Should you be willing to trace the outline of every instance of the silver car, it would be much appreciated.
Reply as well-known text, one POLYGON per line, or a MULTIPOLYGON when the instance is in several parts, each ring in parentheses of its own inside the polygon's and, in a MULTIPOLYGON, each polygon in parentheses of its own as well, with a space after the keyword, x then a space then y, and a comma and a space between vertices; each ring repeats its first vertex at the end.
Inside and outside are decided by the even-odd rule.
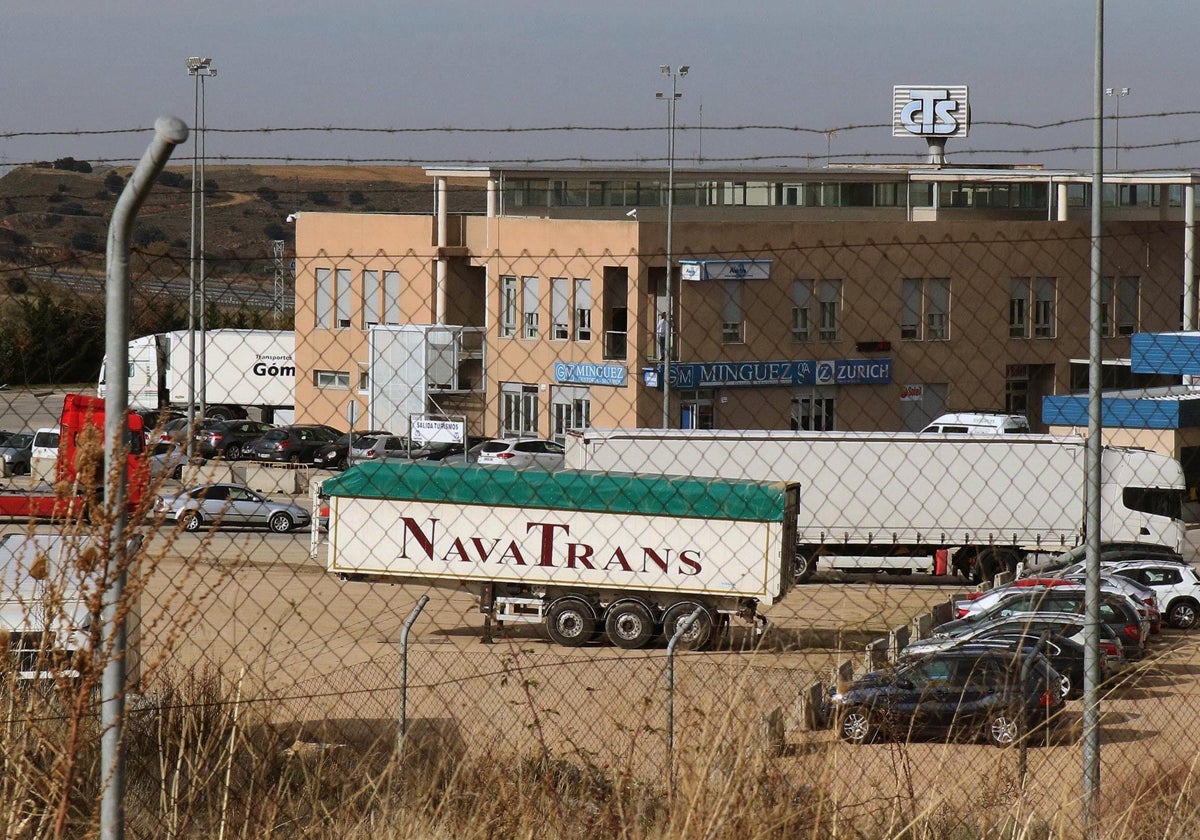
POLYGON ((500 466, 518 469, 534 467, 550 470, 562 469, 565 457, 565 448, 557 441, 531 438, 490 439, 479 451, 477 462, 480 466, 500 466))
POLYGON ((241 484, 229 483, 213 483, 194 487, 178 494, 159 496, 154 509, 157 514, 177 521, 185 531, 196 531, 207 524, 244 526, 249 525, 265 525, 273 531, 281 533, 307 526, 311 519, 310 511, 292 502, 272 500, 241 484))
POLYGON ((5 477, 28 474, 31 469, 32 445, 34 437, 32 433, 17 433, 11 435, 0 444, 0 475, 5 477))

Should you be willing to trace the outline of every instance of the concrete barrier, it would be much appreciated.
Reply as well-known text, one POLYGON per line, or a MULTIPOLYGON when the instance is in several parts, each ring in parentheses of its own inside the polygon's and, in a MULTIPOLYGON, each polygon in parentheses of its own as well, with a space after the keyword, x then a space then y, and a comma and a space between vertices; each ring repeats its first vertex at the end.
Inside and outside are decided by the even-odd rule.
POLYGON ((52 458, 31 458, 31 480, 33 484, 42 483, 54 484, 56 478, 56 459, 52 458))
POLYGON ((246 473, 245 482, 250 488, 262 493, 271 494, 302 495, 307 493, 312 470, 308 467, 283 464, 270 464, 248 463, 245 468, 246 473))
POLYGON ((183 488, 190 488, 200 484, 219 482, 229 482, 244 483, 244 471, 238 467, 227 462, 217 461, 212 461, 202 464, 186 464, 182 467, 180 481, 183 488))
POLYGON ((891 630, 888 637, 888 660, 894 662, 899 658, 899 653, 909 642, 911 635, 910 628, 906 625, 902 625, 891 630))
POLYGON ((918 641, 926 639, 930 636, 934 625, 932 612, 917 615, 912 621, 910 627, 910 641, 918 641))

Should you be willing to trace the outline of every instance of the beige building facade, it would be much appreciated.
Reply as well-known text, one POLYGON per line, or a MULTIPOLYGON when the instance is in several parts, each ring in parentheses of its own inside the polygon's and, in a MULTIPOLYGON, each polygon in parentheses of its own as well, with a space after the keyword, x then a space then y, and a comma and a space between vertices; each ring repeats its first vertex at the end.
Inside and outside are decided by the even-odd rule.
MULTIPOLYGON (((919 168, 677 173, 669 209, 662 170, 429 170, 444 209, 446 182, 478 182, 478 214, 399 215, 301 212, 296 221, 297 420, 346 426, 385 428, 403 435, 416 414, 465 418, 471 434, 563 437, 571 427, 662 426, 667 381, 667 424, 673 427, 916 430, 942 411, 984 409, 1026 414, 1039 430, 1041 396, 1082 388, 1088 345, 1090 187, 1084 174, 1025 169, 965 170, 919 168), (657 322, 668 312, 674 328, 665 367, 657 322), (668 227, 672 270, 667 281, 668 227)), ((1195 200, 1192 173, 1114 177, 1105 194, 1103 351, 1107 359, 1128 359, 1131 334, 1185 327, 1185 276, 1195 200)), ((1111 386, 1171 384, 1170 378, 1138 378, 1117 364, 1111 386)))

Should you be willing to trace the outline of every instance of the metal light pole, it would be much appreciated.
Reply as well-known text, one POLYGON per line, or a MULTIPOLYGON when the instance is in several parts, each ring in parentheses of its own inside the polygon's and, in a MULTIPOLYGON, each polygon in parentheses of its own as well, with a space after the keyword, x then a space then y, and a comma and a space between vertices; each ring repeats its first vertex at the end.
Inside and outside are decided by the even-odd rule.
POLYGON ((657 99, 667 99, 668 109, 668 169, 665 296, 666 314, 666 339, 663 349, 662 385, 663 391, 662 416, 662 429, 670 428, 670 368, 674 331, 674 320, 672 286, 672 251, 674 188, 674 144, 676 101, 683 96, 677 90, 678 79, 686 76, 690 69, 689 65, 682 65, 675 71, 668 65, 660 65, 660 72, 671 77, 671 91, 669 98, 662 92, 656 93, 657 99))
POLYGON ((1104 96, 1115 98, 1116 108, 1114 126, 1114 170, 1119 169, 1119 134, 1120 104, 1121 98, 1128 96, 1132 92, 1130 87, 1114 88, 1110 87, 1104 89, 1104 96))
POLYGON ((206 411, 205 389, 206 373, 206 300, 204 266, 204 191, 205 169, 205 93, 204 80, 218 72, 212 66, 212 58, 192 56, 186 60, 189 75, 194 77, 194 103, 191 216, 190 258, 189 263, 189 308, 188 321, 189 343, 188 392, 189 401, 188 412, 189 428, 195 424, 196 392, 195 366, 197 358, 196 337, 196 301, 198 289, 200 302, 199 309, 200 341, 199 356, 199 405, 201 419, 206 411), (199 270, 197 290, 196 256, 197 250, 197 204, 199 208, 199 270))

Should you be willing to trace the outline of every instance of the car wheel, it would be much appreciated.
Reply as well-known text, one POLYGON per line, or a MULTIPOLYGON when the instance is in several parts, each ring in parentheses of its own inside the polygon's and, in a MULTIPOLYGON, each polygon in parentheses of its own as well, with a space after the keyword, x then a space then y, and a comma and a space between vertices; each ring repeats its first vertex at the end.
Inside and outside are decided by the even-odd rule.
POLYGON ((707 607, 692 601, 685 601, 674 604, 665 611, 663 622, 663 636, 669 642, 679 626, 699 608, 700 614, 685 633, 681 635, 676 645, 676 649, 691 650, 701 650, 707 645, 712 636, 714 621, 712 614, 707 607))
POLYGON ((349 463, 347 457, 342 457, 337 461, 336 468, 339 471, 344 471, 349 468, 349 463))
POLYGON ((847 742, 857 744, 866 744, 876 737, 875 725, 870 710, 862 707, 852 707, 841 714, 838 729, 840 738, 847 742))
POLYGON ((605 630, 611 641, 619 647, 627 649, 636 649, 644 646, 654 635, 655 627, 649 609, 638 601, 624 601, 610 608, 605 623, 605 630))
POLYGON ((230 444, 224 449, 223 456, 225 460, 230 461, 240 460, 242 456, 242 450, 240 445, 236 442, 230 444))
POLYGON ((1180 629, 1190 629, 1196 625, 1198 615, 1196 603, 1188 599, 1179 599, 1169 605, 1167 613, 1170 626, 1180 629))
POLYGON ((200 515, 194 511, 187 511, 181 515, 180 522, 183 530, 190 532, 194 532, 200 529, 203 523, 200 515))
POLYGON ((300 458, 298 454, 294 454, 287 457, 287 462, 291 464, 299 464, 300 458))
POLYGON ((1075 682, 1068 673, 1064 671, 1060 675, 1060 683, 1062 698, 1069 699, 1074 697, 1074 693, 1076 689, 1075 682))
POLYGON ((553 603, 547 613, 546 622, 547 634, 553 642, 568 647, 579 647, 589 642, 594 636, 596 621, 592 608, 580 598, 563 598, 553 603))
POLYGON ((1021 728, 1018 716, 1014 713, 1007 711, 998 711, 992 713, 988 718, 986 734, 989 742, 995 746, 1004 747, 1013 745, 1020 739, 1021 728))
POLYGON ((294 526, 294 522, 290 515, 282 511, 278 511, 270 516, 268 523, 268 527, 273 531, 277 533, 285 533, 291 530, 294 526))
POLYGON ((815 552, 806 547, 802 546, 797 548, 793 561, 793 582, 797 584, 806 582, 812 578, 816 568, 816 559, 815 552))

